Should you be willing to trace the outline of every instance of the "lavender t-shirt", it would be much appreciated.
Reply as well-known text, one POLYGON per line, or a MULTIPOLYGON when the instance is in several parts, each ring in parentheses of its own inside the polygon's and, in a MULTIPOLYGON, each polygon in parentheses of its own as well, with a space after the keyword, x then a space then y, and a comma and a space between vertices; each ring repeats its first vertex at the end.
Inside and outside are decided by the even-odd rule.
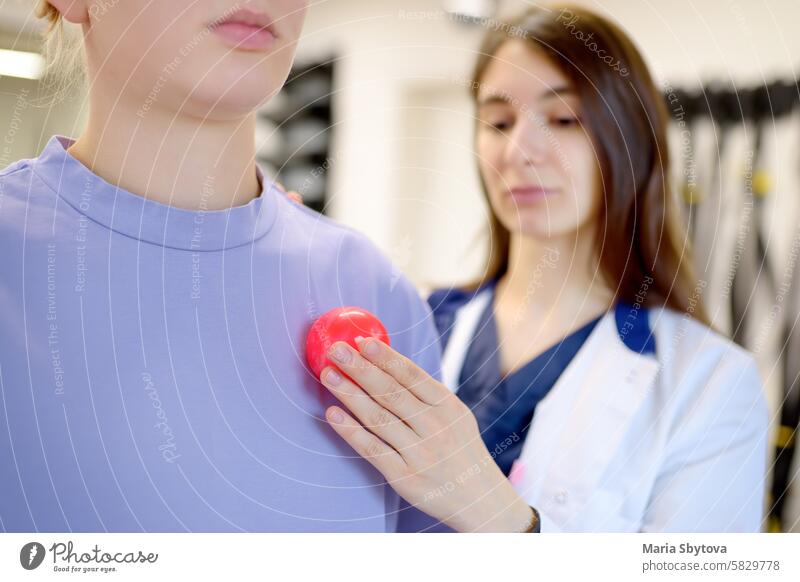
MULTIPOLYGON (((71 140, 53 136, 39 158, 16 162, 0 173, 0 531, 395 531, 399 498, 375 469, 355 454, 324 420, 324 409, 336 400, 306 371, 303 345, 310 322, 326 311, 340 305, 358 305, 376 313, 386 325, 395 348, 438 376, 440 351, 430 311, 409 282, 362 236, 288 200, 260 174, 263 193, 246 205, 222 211, 185 211, 145 199, 105 182, 65 151, 71 140)), ((211 177, 202 192, 201 209, 215 193, 211 177)))

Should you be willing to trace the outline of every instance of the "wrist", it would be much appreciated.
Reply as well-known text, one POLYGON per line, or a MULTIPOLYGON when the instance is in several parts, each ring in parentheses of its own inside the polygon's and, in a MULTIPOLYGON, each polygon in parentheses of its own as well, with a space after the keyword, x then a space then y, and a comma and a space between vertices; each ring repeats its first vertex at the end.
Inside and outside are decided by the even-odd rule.
POLYGON ((525 503, 524 508, 520 508, 516 513, 513 520, 509 521, 510 528, 503 531, 513 533, 534 533, 540 531, 540 518, 538 512, 531 506, 525 503))
POLYGON ((512 497, 496 496, 490 516, 486 517, 470 531, 479 532, 510 533, 526 532, 532 527, 538 527, 538 517, 532 508, 514 491, 512 497))

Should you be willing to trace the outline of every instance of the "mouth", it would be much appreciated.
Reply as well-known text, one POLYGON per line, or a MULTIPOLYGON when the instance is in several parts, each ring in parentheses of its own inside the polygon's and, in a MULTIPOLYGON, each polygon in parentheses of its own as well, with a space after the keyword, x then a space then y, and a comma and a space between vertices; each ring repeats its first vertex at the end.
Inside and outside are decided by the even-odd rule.
POLYGON ((533 203, 558 193, 558 189, 532 185, 521 185, 509 189, 509 194, 513 201, 519 204, 533 203))
POLYGON ((208 28, 227 45, 236 49, 256 51, 262 51, 267 50, 273 46, 278 37, 275 31, 274 24, 267 14, 247 9, 238 9, 209 24, 208 28))

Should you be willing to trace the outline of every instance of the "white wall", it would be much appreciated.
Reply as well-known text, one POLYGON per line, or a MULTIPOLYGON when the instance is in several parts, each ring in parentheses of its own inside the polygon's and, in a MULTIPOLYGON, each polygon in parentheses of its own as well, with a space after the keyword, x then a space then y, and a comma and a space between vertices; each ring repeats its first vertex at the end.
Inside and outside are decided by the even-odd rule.
POLYGON ((312 4, 299 53, 300 59, 338 57, 334 111, 337 122, 331 171, 330 212, 334 217, 366 233, 396 261, 419 284, 438 272, 446 282, 458 274, 459 269, 443 270, 443 266, 471 260, 470 270, 476 270, 480 259, 460 245, 448 245, 446 239, 433 234, 451 231, 440 227, 446 221, 464 237, 480 235, 482 223, 474 210, 482 204, 475 186, 474 169, 470 149, 470 101, 457 80, 467 77, 481 30, 451 23, 432 1, 325 1, 312 4), (455 175, 458 181, 458 192, 452 180, 455 175))
MULTIPOLYGON (((800 2, 793 0, 578 0, 574 3, 604 11, 631 33, 660 78, 687 84, 712 79, 731 79, 739 83, 752 83, 779 75, 788 76, 800 65, 800 38, 796 30, 800 17, 800 2)), ((507 4, 519 6, 529 3, 516 1, 507 4)))

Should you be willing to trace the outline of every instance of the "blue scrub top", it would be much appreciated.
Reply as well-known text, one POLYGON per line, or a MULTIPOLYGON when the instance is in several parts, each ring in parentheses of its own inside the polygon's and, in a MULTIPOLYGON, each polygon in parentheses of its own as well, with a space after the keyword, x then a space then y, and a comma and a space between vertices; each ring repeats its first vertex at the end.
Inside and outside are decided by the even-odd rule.
MULTIPOLYGON (((473 291, 450 289, 435 291, 429 299, 443 348, 447 345, 457 310, 482 290, 488 288, 492 297, 482 315, 468 349, 459 378, 458 396, 470 407, 476 417, 485 445, 505 475, 509 475, 513 462, 519 457, 537 405, 549 392, 588 338, 601 318, 597 318, 573 332, 504 378, 500 371, 498 338, 493 306, 496 279, 473 291)), ((627 347, 639 353, 655 353, 655 343, 649 326, 646 308, 619 301, 615 307, 615 319, 620 336, 627 347)))

